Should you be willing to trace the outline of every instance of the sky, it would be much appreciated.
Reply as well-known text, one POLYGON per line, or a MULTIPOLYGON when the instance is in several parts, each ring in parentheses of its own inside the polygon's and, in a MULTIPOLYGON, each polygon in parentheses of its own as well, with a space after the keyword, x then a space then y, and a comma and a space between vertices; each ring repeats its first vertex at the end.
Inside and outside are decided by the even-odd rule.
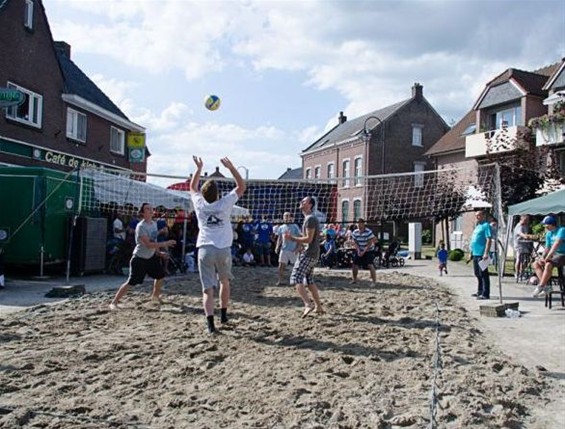
POLYGON ((43 0, 54 40, 63 40, 71 45, 71 59, 112 99, 130 120, 146 128, 149 151, 147 173, 186 177, 195 170, 192 155, 201 156, 207 173, 216 169, 229 176, 219 160, 227 155, 249 179, 277 179, 289 168, 301 167, 300 153, 337 124, 340 110, 351 119, 409 98, 414 82, 422 83, 425 97, 450 126, 470 110, 487 83, 509 67, 530 71, 558 62, 565 56, 565 1, 559 0, 120 0, 43 0), (205 109, 204 98, 211 93, 221 98, 221 108, 213 112, 205 109))

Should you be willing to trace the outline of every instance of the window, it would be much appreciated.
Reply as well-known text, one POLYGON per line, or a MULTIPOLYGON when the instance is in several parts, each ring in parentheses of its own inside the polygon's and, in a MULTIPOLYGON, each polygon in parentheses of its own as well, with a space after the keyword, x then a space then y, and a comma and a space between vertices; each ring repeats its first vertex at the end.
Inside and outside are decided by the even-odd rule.
POLYGON ((358 200, 354 200, 353 205, 353 219, 355 220, 360 218, 361 216, 362 218, 361 207, 361 200, 357 199, 358 200))
POLYGON ((344 160, 342 164, 343 178, 343 186, 345 187, 349 187, 350 185, 350 179, 349 181, 350 173, 350 160, 344 160))
POLYGON ((24 25, 25 27, 29 29, 33 29, 34 4, 33 0, 26 0, 25 6, 24 25))
POLYGON ((343 200, 342 203, 342 222, 348 222, 349 220, 349 201, 347 200, 343 200))
POLYGON ((422 172, 424 172, 425 168, 425 163, 423 162, 414 162, 414 172, 418 173, 422 173, 423 174, 415 174, 414 177, 414 187, 419 188, 423 187, 424 183, 424 175, 422 172))
POLYGON ((314 170, 314 178, 316 179, 320 179, 321 175, 321 168, 320 166, 316 166, 314 170))
POLYGON ((311 168, 307 168, 305 172, 305 179, 311 179, 311 168))
POLYGON ((520 105, 515 107, 511 108, 497 112, 493 114, 494 125, 495 129, 499 129, 505 127, 510 127, 519 125, 523 125, 521 117, 521 109, 520 105))
POLYGON ((465 136, 473 134, 476 132, 476 124, 474 123, 472 124, 471 124, 462 132, 462 136, 465 136))
POLYGON ((333 163, 329 163, 327 166, 327 177, 329 180, 330 178, 330 183, 334 183, 336 182, 331 180, 335 178, 335 164, 333 163))
POLYGON ((82 142, 86 142, 87 116, 84 114, 69 108, 67 110, 67 128, 66 137, 82 142))
POLYGON ((111 129, 111 134, 110 151, 119 154, 123 155, 125 151, 125 132, 119 129, 112 126, 111 129))
POLYGON ((412 125, 412 146, 417 146, 421 147, 423 145, 422 142, 422 130, 424 128, 420 125, 412 125))
POLYGON ((41 129, 42 123, 42 96, 39 95, 17 85, 8 82, 8 88, 13 88, 17 89, 25 95, 25 100, 21 105, 8 108, 6 112, 6 117, 10 119, 36 127, 41 129))
POLYGON ((362 176, 363 175, 362 168, 362 159, 363 158, 359 157, 354 160, 354 174, 355 180, 354 182, 356 186, 358 186, 362 185, 361 175, 362 176))

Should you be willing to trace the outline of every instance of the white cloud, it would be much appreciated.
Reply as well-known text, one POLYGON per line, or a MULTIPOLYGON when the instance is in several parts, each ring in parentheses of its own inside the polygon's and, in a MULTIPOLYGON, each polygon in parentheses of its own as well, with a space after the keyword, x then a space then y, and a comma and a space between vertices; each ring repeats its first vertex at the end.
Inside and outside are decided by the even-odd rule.
POLYGON ((510 8, 505 1, 400 0, 372 1, 312 0, 300 1, 88 0, 44 0, 47 14, 57 16, 51 23, 55 39, 69 41, 75 53, 96 58, 100 69, 93 79, 131 119, 148 128, 151 153, 150 171, 184 173, 192 166, 191 155, 196 153, 216 162, 226 154, 250 169, 252 177, 277 177, 287 167, 300 165, 299 152, 336 124, 335 116, 321 121, 304 115, 293 118, 291 127, 270 126, 294 114, 294 99, 285 100, 287 88, 282 86, 276 98, 281 100, 270 120, 253 121, 253 117, 262 109, 261 98, 274 98, 255 90, 258 102, 249 103, 245 118, 232 119, 227 112, 215 116, 216 122, 201 118, 181 92, 165 94, 160 102, 140 101, 139 88, 152 88, 152 82, 177 73, 185 78, 177 86, 203 93, 210 87, 226 90, 241 84, 233 79, 234 70, 243 70, 254 86, 261 88, 274 73, 320 94, 335 92, 342 98, 328 110, 342 110, 350 119, 411 97, 413 82, 422 83, 426 97, 446 121, 459 118, 470 109, 488 81, 509 67, 532 70, 560 60, 565 50, 563 14, 565 10, 562 0, 514 0, 510 8), (122 64, 134 69, 136 82, 127 81, 127 77, 108 75, 103 66, 108 62, 122 64))

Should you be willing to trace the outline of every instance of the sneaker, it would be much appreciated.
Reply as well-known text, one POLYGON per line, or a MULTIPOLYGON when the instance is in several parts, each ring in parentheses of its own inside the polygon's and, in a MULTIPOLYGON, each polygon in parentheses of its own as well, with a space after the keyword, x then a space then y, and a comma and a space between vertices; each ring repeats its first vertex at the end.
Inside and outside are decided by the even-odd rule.
POLYGON ((481 295, 480 295, 475 299, 480 300, 486 300, 489 299, 485 297, 481 295))
POLYGON ((120 309, 117 304, 111 303, 109 304, 109 308, 111 311, 115 311, 120 309))
POLYGON ((545 292, 546 288, 546 286, 542 285, 538 285, 535 289, 532 295, 532 297, 536 298, 537 297, 544 292, 545 292))
POLYGON ((477 297, 480 295, 478 293, 475 293, 471 294, 471 297, 477 297))
POLYGON ((553 287, 551 285, 548 285, 545 287, 545 291, 544 291, 546 295, 548 295, 553 291, 553 287))

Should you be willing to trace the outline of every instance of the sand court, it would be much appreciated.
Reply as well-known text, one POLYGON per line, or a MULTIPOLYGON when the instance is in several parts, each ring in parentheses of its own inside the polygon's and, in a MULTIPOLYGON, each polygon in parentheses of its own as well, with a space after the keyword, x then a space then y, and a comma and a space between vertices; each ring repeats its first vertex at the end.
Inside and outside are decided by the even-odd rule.
POLYGON ((134 289, 125 297, 121 311, 107 310, 114 291, 97 292, 53 306, 44 306, 0 316, 0 408, 0 427, 93 428, 109 427, 174 428, 268 427, 273 428, 360 428, 428 427, 433 420, 437 427, 545 427, 536 411, 552 400, 552 383, 537 372, 514 363, 485 338, 476 321, 447 288, 432 279, 394 271, 378 272, 376 288, 362 272, 358 284, 349 285, 349 271, 318 270, 316 275, 327 314, 311 314, 301 319, 303 307, 291 286, 274 286, 277 276, 269 269, 235 267, 229 324, 220 326, 219 335, 208 335, 201 307, 201 292, 197 277, 167 279, 162 305, 149 302, 149 285, 134 289))

